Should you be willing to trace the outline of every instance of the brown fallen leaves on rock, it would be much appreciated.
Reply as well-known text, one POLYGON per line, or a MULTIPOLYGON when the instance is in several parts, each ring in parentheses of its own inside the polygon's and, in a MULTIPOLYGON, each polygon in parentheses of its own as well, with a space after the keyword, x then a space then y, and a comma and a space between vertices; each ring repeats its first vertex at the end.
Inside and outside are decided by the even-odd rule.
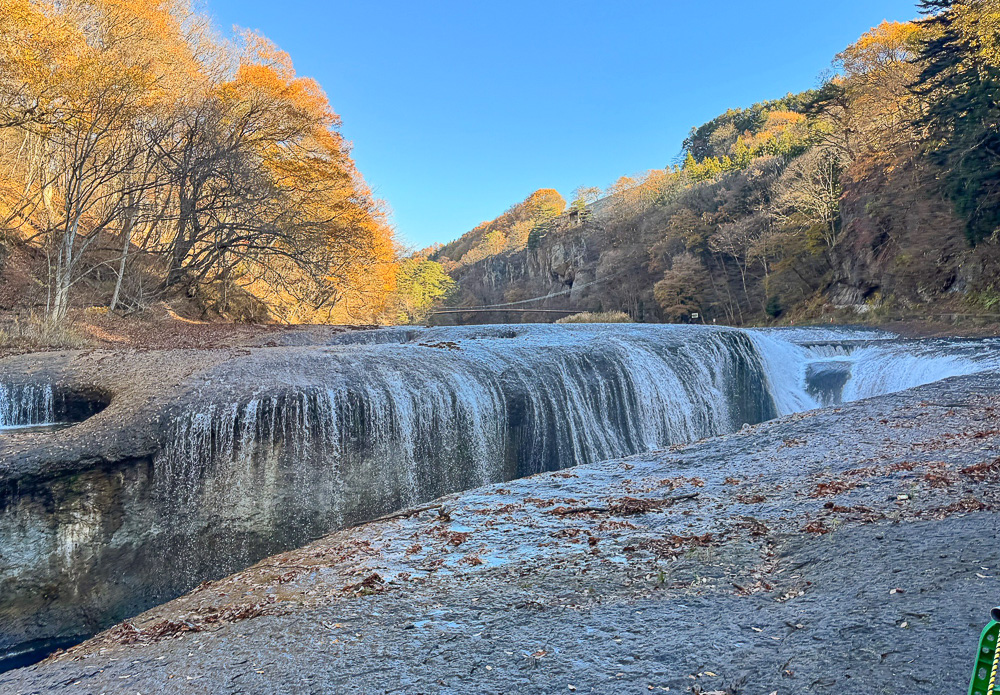
POLYGON ((673 503, 665 500, 646 499, 629 497, 624 498, 609 500, 607 509, 609 514, 617 516, 625 516, 648 513, 648 512, 658 510, 673 503))
POLYGON ((461 349, 458 343, 454 341, 439 341, 441 342, 429 343, 419 343, 419 347, 424 347, 438 349, 457 350, 461 349))
POLYGON ((917 518, 924 518, 938 520, 942 520, 956 514, 960 514, 984 511, 990 511, 992 507, 973 496, 969 496, 944 507, 917 511, 912 515, 917 518))
POLYGON ((1000 457, 990 462, 984 462, 960 469, 960 473, 978 482, 986 482, 1000 479, 1000 457))
POLYGON ((740 522, 739 526, 747 530, 752 537, 762 537, 767 535, 770 530, 766 524, 759 520, 752 517, 746 517, 740 522))
POLYGON ((923 478, 924 482, 928 483, 932 488, 944 488, 951 487, 956 482, 952 475, 945 471, 933 470, 924 474, 923 478))
POLYGON ((559 506, 549 511, 550 514, 561 516, 592 513, 599 514, 603 513, 615 516, 626 516, 642 514, 667 508, 681 501, 698 498, 699 492, 676 497, 661 499, 650 499, 630 497, 616 498, 609 499, 607 506, 603 507, 594 506, 574 507, 559 506))
POLYGON ((885 518, 885 514, 878 512, 871 508, 863 505, 847 506, 843 506, 837 505, 832 502, 828 502, 824 505, 824 509, 836 514, 841 514, 848 515, 845 520, 867 524, 876 522, 885 518))
POLYGON ((468 532, 452 532, 447 535, 447 544, 453 546, 458 546, 465 542, 472 534, 468 532))
POLYGON ((205 631, 209 625, 227 623, 233 623, 258 617, 266 613, 281 614, 262 603, 248 602, 233 605, 220 609, 212 607, 202 610, 203 615, 175 620, 164 619, 146 628, 139 628, 131 621, 127 621, 109 630, 106 636, 108 641, 120 644, 151 643, 174 637, 184 633, 205 631))
POLYGON ((820 535, 826 534, 831 532, 831 529, 824 525, 822 521, 812 521, 802 528, 802 532, 820 535))
POLYGON ((384 591, 384 580, 378 573, 373 572, 360 582, 343 587, 342 593, 349 594, 355 596, 363 596, 370 595, 384 591))
POLYGON ((915 463, 907 461, 902 461, 883 466, 870 466, 852 469, 845 471, 845 475, 863 478, 880 477, 886 477, 898 472, 908 472, 913 471, 916 467, 915 463))
POLYGON ((810 497, 815 498, 834 496, 847 492, 856 487, 856 483, 843 480, 836 479, 823 482, 817 484, 810 493, 810 497))
POLYGON ((200 620, 205 623, 226 622, 237 622, 243 620, 251 619, 263 615, 267 609, 266 605, 259 603, 242 603, 225 608, 221 611, 210 613, 200 620))
POLYGON ((662 539, 653 539, 645 540, 634 546, 624 548, 625 552, 640 550, 648 550, 661 557, 670 558, 680 555, 686 548, 697 547, 708 547, 720 543, 711 532, 701 535, 694 535, 688 536, 672 535, 662 539))
POLYGON ((152 642, 184 632, 198 632, 205 629, 195 624, 187 621, 178 621, 162 620, 149 628, 143 629, 137 628, 133 622, 127 621, 112 629, 108 634, 109 640, 121 644, 130 644, 152 642))

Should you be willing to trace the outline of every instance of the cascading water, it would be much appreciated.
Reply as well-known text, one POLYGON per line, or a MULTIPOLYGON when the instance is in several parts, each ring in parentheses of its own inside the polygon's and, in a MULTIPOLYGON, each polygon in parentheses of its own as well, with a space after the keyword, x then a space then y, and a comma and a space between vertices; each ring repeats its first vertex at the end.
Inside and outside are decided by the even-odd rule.
POLYGON ((880 331, 841 329, 808 329, 747 330, 765 366, 769 388, 781 415, 897 392, 952 377, 1000 368, 1000 341, 993 339, 976 340, 946 339, 903 340, 892 334, 880 331))
MULTIPOLYGON (((330 345, 260 349, 178 384, 173 400, 148 413, 149 431, 160 447, 73 470, 70 485, 60 476, 8 489, 9 503, 0 515, 0 573, 0 663, 21 663, 217 577, 336 529, 466 488, 660 448, 728 432, 784 414, 900 390, 947 377, 1000 367, 1000 341, 907 341, 883 332, 839 329, 741 330, 714 327, 627 325, 522 325, 420 329, 388 329, 344 334, 330 345)), ((95 386, 66 391, 45 386, 0 386, 0 427, 82 421, 109 405, 112 396, 95 386)), ((110 406, 90 427, 101 433, 122 414, 110 406)), ((116 431, 108 438, 119 445, 131 432, 116 431)), ((25 435, 25 439, 61 436, 52 431, 25 435)))
MULTIPOLYGON (((190 504, 210 479, 229 509, 242 509, 234 496, 275 486, 295 489, 311 510, 327 509, 322 526, 333 527, 366 512, 352 509, 359 492, 378 490, 378 509, 405 505, 465 487, 646 451, 732 431, 773 417, 895 391, 996 366, 997 347, 980 341, 904 341, 881 331, 838 329, 743 330, 669 326, 558 326, 548 325, 379 330, 349 334, 324 350, 324 367, 307 383, 288 383, 276 394, 271 386, 237 404, 217 403, 202 411, 180 415, 155 465, 168 504, 190 504)), ((261 514, 280 514, 274 506, 261 514)))
POLYGON ((352 486, 379 490, 382 508, 410 504, 457 489, 647 450, 738 429, 744 422, 758 422, 778 414, 753 344, 743 332, 647 327, 620 328, 612 334, 559 327, 385 331, 352 337, 352 344, 327 347, 328 367, 310 385, 288 385, 280 394, 256 395, 237 405, 222 403, 176 418, 172 435, 155 462, 167 503, 187 506, 217 483, 226 508, 241 508, 231 496, 281 481, 281 488, 295 487, 311 508, 331 510, 324 525, 337 525, 353 504, 352 486))
POLYGON ((55 422, 55 401, 53 388, 49 385, 35 385, 31 384, 17 385, 8 385, 0 384, 0 430, 47 425, 55 422))
MULTIPOLYGON (((980 341, 904 341, 880 331, 837 329, 744 330, 672 326, 556 326, 550 325, 381 330, 348 334, 331 346, 308 348, 309 368, 294 365, 238 402, 209 403, 202 411, 179 413, 153 467, 160 508, 176 520, 210 507, 226 555, 239 564, 259 557, 261 542, 270 550, 284 548, 330 530, 465 488, 660 448, 728 432, 778 416, 889 392, 997 366, 998 346, 980 341)), ((190 559, 201 541, 192 536, 190 559)), ((182 552, 177 560, 190 568, 182 552)))
POLYGON ((531 329, 384 331, 352 337, 352 343, 293 352, 309 362, 276 365, 273 381, 258 386, 238 402, 209 403, 197 411, 178 413, 170 419, 167 441, 153 461, 154 492, 166 532, 176 539, 168 563, 171 573, 195 584, 218 567, 218 557, 231 570, 334 529, 463 489, 718 434, 777 415, 751 342, 738 331, 716 331, 702 340, 692 340, 692 331, 630 329, 608 338, 590 331, 537 327, 531 329), (211 510, 210 532, 205 533, 205 510, 211 510))

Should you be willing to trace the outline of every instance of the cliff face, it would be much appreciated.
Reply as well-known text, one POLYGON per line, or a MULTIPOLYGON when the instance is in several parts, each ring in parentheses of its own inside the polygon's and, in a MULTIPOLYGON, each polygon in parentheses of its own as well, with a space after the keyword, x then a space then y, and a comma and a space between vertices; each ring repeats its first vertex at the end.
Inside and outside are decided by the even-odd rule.
POLYGON ((971 247, 951 203, 936 191, 931 171, 912 162, 868 170, 858 179, 846 178, 837 205, 835 238, 822 242, 815 226, 780 230, 780 214, 754 208, 754 197, 773 201, 788 163, 777 161, 712 181, 690 184, 668 198, 630 214, 614 215, 613 202, 578 224, 565 217, 526 247, 451 266, 458 290, 448 302, 449 308, 507 306, 496 310, 445 315, 434 320, 441 323, 542 322, 557 320, 562 312, 624 311, 639 322, 687 322, 695 312, 701 321, 741 325, 786 315, 805 318, 830 309, 847 310, 862 315, 882 305, 901 312, 932 311, 939 304, 958 301, 961 310, 976 313, 980 296, 992 297, 995 271, 1000 265, 1000 246, 988 242, 971 247), (658 299, 655 286, 666 278, 674 294, 658 299), (678 258, 690 258, 694 271, 676 271, 678 258), (754 184, 767 188, 765 193, 747 194, 754 184), (684 311, 672 311, 671 304, 681 301, 684 311))
MULTIPOLYGON (((566 214, 538 223, 529 232, 475 236, 476 229, 436 253, 460 286, 453 307, 469 307, 542 298, 533 306, 571 311, 624 311, 637 321, 714 322, 741 325, 782 318, 795 321, 832 314, 841 319, 879 309, 883 315, 901 318, 942 310, 947 313, 989 313, 1000 301, 1000 286, 995 280, 1000 263, 996 226, 984 228, 998 206, 988 202, 970 211, 967 203, 978 195, 989 201, 995 187, 967 168, 949 169, 928 137, 911 92, 914 65, 906 61, 895 90, 883 94, 884 80, 861 75, 825 86, 822 93, 803 94, 726 113, 699 129, 685 143, 685 164, 618 180, 594 203, 582 193, 566 214), (965 174, 976 175, 959 191, 954 185, 965 174)), ((555 314, 511 312, 503 320, 546 320, 555 314)), ((457 315, 463 323, 499 320, 493 313, 457 315)), ((500 218, 482 228, 508 229, 500 218)), ((893 31, 911 32, 914 27, 897 26, 893 31)))
POLYGON ((896 167, 873 167, 857 178, 845 178, 844 193, 840 201, 841 237, 832 254, 833 266, 828 286, 824 290, 825 297, 834 305, 860 308, 887 296, 909 306, 933 303, 941 297, 985 286, 983 268, 991 264, 992 249, 986 244, 973 248, 966 241, 963 222, 954 214, 953 205, 936 191, 932 172, 918 161, 906 161, 896 167))
POLYGON ((580 273, 586 274, 588 268, 593 268, 599 258, 598 253, 588 252, 588 241, 583 235, 575 235, 554 243, 545 243, 535 247, 489 257, 471 265, 463 266, 454 273, 462 291, 486 305, 520 301, 519 299, 553 295, 550 299, 520 308, 566 308, 571 300, 570 295, 580 273))
POLYGON ((496 323, 549 322, 563 315, 585 311, 626 310, 638 321, 660 321, 660 313, 653 298, 653 289, 656 279, 647 269, 648 255, 641 246, 634 244, 612 245, 603 230, 597 225, 562 226, 548 234, 531 247, 487 257, 475 263, 461 266, 451 271, 459 289, 450 303, 457 307, 471 306, 511 305, 494 311, 463 314, 435 319, 435 323, 496 323))

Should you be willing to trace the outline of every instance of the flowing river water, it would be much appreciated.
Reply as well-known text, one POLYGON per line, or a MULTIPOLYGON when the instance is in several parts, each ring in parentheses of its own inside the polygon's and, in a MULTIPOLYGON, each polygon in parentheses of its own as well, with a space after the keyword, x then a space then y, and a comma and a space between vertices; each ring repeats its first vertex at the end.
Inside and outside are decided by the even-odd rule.
POLYGON ((941 340, 902 340, 880 331, 844 329, 730 330, 661 326, 554 326, 549 325, 383 330, 350 334, 327 352, 339 368, 289 393, 259 395, 237 403, 222 403, 178 418, 157 462, 174 489, 190 489, 208 462, 232 468, 284 446, 298 459, 320 459, 333 467, 346 458, 363 459, 374 478, 363 483, 396 485, 406 504, 425 499, 429 481, 452 473, 463 485, 480 484, 652 450, 728 432, 778 416, 894 392, 950 377, 995 368, 1000 358, 997 341, 941 340))

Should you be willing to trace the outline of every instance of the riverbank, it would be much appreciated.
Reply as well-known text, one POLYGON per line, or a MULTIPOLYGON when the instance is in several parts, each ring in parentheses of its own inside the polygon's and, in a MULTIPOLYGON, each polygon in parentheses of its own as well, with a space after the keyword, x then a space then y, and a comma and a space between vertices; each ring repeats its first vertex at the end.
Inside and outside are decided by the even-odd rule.
MULTIPOLYGON (((18 315, 0 312, 0 358, 12 355, 73 349, 134 350, 212 350, 293 345, 325 344, 346 332, 379 328, 367 325, 349 325, 241 323, 202 317, 187 304, 161 302, 141 313, 124 316, 97 308, 89 310, 74 310, 64 326, 53 326, 37 315, 18 315)), ((949 313, 926 314, 907 316, 862 316, 847 310, 802 320, 742 326, 748 328, 860 325, 868 329, 885 330, 907 338, 1000 337, 1000 314, 983 316, 971 313, 962 304, 956 304, 949 313)), ((941 311, 948 312, 949 306, 942 306, 941 311)))
POLYGON ((183 304, 176 306, 161 302, 141 313, 124 316, 97 307, 86 310, 74 310, 62 325, 52 324, 37 314, 0 313, 0 357, 35 352, 44 352, 72 349, 147 350, 208 350, 272 346, 287 344, 323 344, 336 335, 350 330, 371 329, 375 326, 299 325, 245 323, 199 318, 192 308, 183 304))
POLYGON ((11 692, 504 692, 927 693, 959 692, 966 685, 980 629, 998 595, 1000 508, 1000 376, 980 373, 836 408, 792 416, 691 445, 480 488, 332 535, 194 591, 36 666, 0 676, 0 689, 11 692))

